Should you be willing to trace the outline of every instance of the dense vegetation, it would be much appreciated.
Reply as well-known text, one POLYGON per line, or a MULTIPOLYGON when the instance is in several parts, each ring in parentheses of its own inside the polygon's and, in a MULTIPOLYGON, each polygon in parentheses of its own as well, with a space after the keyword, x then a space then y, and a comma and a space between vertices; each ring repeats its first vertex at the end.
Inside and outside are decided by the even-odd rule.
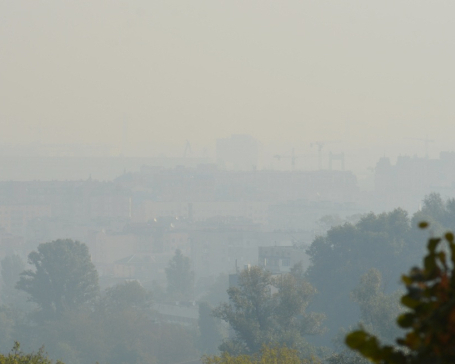
MULTIPOLYGON (((126 281, 101 291, 96 270, 91 262, 89 251, 83 243, 61 240, 41 244, 29 256, 30 270, 18 256, 5 257, 1 263, 3 281, 0 312, 0 350, 5 354, 18 340, 27 352, 34 352, 44 344, 52 359, 61 359, 69 364, 110 363, 181 363, 194 360, 205 354, 221 356, 204 357, 206 364, 275 362, 301 363, 324 361, 332 364, 361 363, 364 359, 357 354, 348 351, 343 344, 345 334, 361 323, 365 331, 357 331, 353 346, 369 358, 381 362, 379 341, 394 348, 395 339, 417 322, 401 319, 402 329, 395 324, 395 318, 415 304, 416 277, 437 278, 427 274, 428 266, 407 276, 402 286, 399 281, 401 274, 419 262, 424 252, 424 233, 415 228, 420 220, 431 221, 432 233, 438 234, 455 227, 455 200, 444 201, 435 193, 425 199, 421 210, 412 216, 400 209, 378 215, 368 214, 357 220, 329 228, 326 234, 315 239, 308 250, 312 265, 306 272, 298 264, 287 274, 276 277, 258 267, 252 267, 240 273, 237 284, 227 290, 227 276, 214 277, 213 282, 199 298, 199 325, 185 325, 166 322, 153 309, 154 303, 169 300, 191 300, 196 296, 194 277, 189 259, 178 250, 166 269, 167 287, 144 287, 136 281, 126 281), (367 353, 361 343, 377 337, 376 354, 367 353), (399 300, 406 288, 409 299, 399 300)), ((451 277, 451 268, 445 267, 439 241, 432 243, 430 254, 446 277, 451 277)), ((451 235, 446 235, 447 242, 452 248, 451 235)), ((408 346, 412 340, 406 335, 408 346)))
MULTIPOLYGON (((21 351, 20 345, 17 341, 13 347, 11 351, 6 355, 0 354, 0 363, 3 364, 53 364, 54 362, 48 358, 42 347, 36 352, 28 353, 28 354, 21 351)), ((57 361, 56 364, 65 364, 60 361, 57 361)))
POLYGON ((237 286, 230 287, 228 291, 229 297, 229 303, 221 304, 214 312, 215 316, 220 318, 227 322, 235 333, 234 337, 225 341, 219 348, 223 351, 238 354, 253 354, 259 351, 263 345, 284 345, 295 348, 300 352, 310 352, 304 336, 318 334, 323 331, 322 324, 325 315, 306 311, 309 302, 315 292, 314 288, 297 274, 297 268, 289 274, 273 277, 271 273, 259 267, 252 267, 240 273, 237 286), (270 288, 275 287, 276 293, 270 288))
MULTIPOLYGON (((406 331, 403 337, 398 338, 395 345, 381 345, 377 337, 362 329, 350 333, 346 338, 346 342, 349 347, 359 352, 366 358, 375 363, 405 364, 430 363, 453 363, 455 358, 455 241, 453 233, 447 232, 443 239, 434 237, 429 239, 427 248, 428 252, 423 261, 423 267, 413 267, 408 274, 403 276, 402 280, 406 287, 406 292, 401 299, 401 303, 406 307, 406 311, 397 317, 397 324, 406 331)), ((427 228, 427 222, 423 222, 420 227, 427 228)))

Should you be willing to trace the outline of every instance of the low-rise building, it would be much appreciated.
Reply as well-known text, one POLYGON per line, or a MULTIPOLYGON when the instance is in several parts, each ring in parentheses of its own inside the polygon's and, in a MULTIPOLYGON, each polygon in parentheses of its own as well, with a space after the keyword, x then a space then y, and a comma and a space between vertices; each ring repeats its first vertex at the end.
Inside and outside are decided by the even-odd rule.
POLYGON ((274 274, 289 273, 292 267, 296 264, 301 263, 304 270, 308 268, 310 264, 310 260, 304 248, 293 246, 271 246, 265 247, 263 246, 258 248, 258 259, 259 265, 274 274))

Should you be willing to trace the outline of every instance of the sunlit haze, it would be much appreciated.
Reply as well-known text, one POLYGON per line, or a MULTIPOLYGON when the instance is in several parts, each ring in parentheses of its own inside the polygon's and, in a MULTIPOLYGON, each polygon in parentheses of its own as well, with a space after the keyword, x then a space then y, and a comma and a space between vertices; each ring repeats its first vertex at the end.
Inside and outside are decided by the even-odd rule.
POLYGON ((431 139, 430 156, 437 157, 440 150, 451 150, 455 123, 454 95, 455 25, 452 18, 455 4, 447 1, 212 1, 28 1, 0 1, 0 144, 103 144, 134 156, 181 155, 187 139, 195 150, 214 154, 215 139, 233 134, 250 134, 263 144, 266 153, 290 153, 292 147, 311 154, 311 142, 340 140, 331 150, 345 152, 364 167, 373 166, 381 154, 395 157, 400 154, 424 155, 424 142, 410 139, 431 139))

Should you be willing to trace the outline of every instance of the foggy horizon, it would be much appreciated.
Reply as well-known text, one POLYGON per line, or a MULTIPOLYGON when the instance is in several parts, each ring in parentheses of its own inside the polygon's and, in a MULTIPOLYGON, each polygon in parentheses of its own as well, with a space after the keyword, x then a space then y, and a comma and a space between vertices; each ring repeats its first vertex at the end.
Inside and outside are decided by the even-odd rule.
POLYGON ((195 150, 213 149, 215 140, 235 134, 249 134, 279 154, 322 140, 342 140, 345 152, 361 153, 370 148, 372 160, 383 154, 392 157, 402 154, 424 154, 424 144, 406 138, 431 138, 430 151, 435 158, 439 151, 451 150, 450 135, 455 131, 452 87, 454 51, 452 37, 455 28, 450 17, 455 5, 447 2, 363 2, 357 1, 321 3, 309 1, 215 3, 207 1, 177 2, 91 2, 63 3, 55 1, 33 3, 21 1, 0 3, 0 46, 2 50, 0 61, 0 122, 2 126, 0 144, 105 144, 121 150, 125 139, 133 156, 157 155, 161 153, 178 155, 188 139, 195 150))
POLYGON ((455 299, 455 269, 445 256, 455 262, 454 237, 446 231, 455 231, 455 67, 455 2, 439 1, 287 0, 283 1, 143 0, 37 0, 0 0, 0 362, 55 364, 290 364, 366 364, 358 352, 383 362, 453 362, 455 299), (430 222, 428 252, 420 269, 427 234, 421 221, 430 222), (389 344, 382 360, 376 342, 389 344), (373 334, 351 332, 360 326, 373 334))

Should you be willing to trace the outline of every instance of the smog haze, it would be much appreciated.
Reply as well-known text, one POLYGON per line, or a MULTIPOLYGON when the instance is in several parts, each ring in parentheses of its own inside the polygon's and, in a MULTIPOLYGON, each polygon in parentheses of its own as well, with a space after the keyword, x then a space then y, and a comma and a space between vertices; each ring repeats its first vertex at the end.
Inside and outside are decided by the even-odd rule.
POLYGON ((33 2, 20 0, 0 2, 0 120, 2 127, 0 144, 104 144, 119 149, 127 142, 129 155, 181 154, 186 140, 191 141, 194 150, 206 148, 213 154, 215 140, 234 134, 250 134, 270 149, 270 155, 321 140, 341 140, 354 159, 360 154, 371 153, 372 161, 361 166, 373 166, 377 157, 384 155, 395 157, 402 153, 424 155, 424 144, 406 138, 430 138, 436 140, 429 151, 435 156, 450 145, 455 128, 453 100, 454 96, 455 26, 452 20, 455 4, 444 1, 327 1, 166 1, 90 1, 63 2, 54 0, 33 2))

